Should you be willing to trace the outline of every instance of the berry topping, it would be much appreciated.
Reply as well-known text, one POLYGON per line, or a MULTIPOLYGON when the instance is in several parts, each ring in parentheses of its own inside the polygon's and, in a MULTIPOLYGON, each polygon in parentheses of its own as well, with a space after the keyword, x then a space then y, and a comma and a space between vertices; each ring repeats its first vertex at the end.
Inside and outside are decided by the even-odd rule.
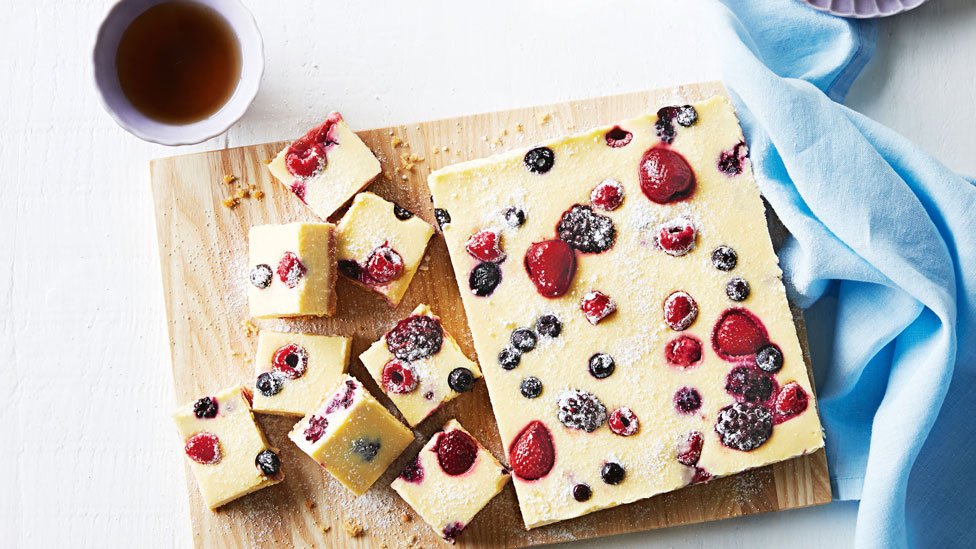
POLYGON ((510 339, 512 346, 519 351, 523 353, 532 351, 536 347, 537 341, 537 336, 532 330, 525 328, 519 328, 512 332, 510 339))
POLYGON ((742 173, 744 160, 749 157, 749 153, 748 148, 743 141, 734 146, 732 150, 728 151, 723 151, 720 155, 718 163, 719 170, 730 177, 738 175, 742 173))
POLYGON ((529 277, 535 285, 538 292, 545 297, 552 298, 562 296, 568 290, 576 272, 576 258, 573 249, 565 242, 561 240, 548 240, 530 245, 524 259, 525 267, 529 277))
POLYGON ((513 206, 506 209, 503 214, 506 221, 509 226, 516 228, 523 226, 526 220, 526 213, 520 208, 513 206))
POLYGON ((639 431, 640 425, 639 421, 635 413, 629 407, 620 407, 612 411, 608 420, 608 426, 612 432, 620 436, 631 436, 635 434, 639 431))
POLYGON ((615 361, 609 354, 603 353, 596 353, 590 357, 588 364, 588 368, 591 375, 598 379, 603 379, 608 377, 615 371, 615 361))
POLYGON ((385 337, 388 350, 398 359, 410 362, 427 358, 439 352, 443 341, 443 330, 439 321, 435 318, 423 315, 414 315, 400 321, 385 337))
POLYGON ((736 267, 737 261, 737 253, 730 247, 722 245, 718 247, 712 252, 711 261, 715 268, 722 271, 730 271, 736 267))
POLYGON ((600 471, 601 477, 606 484, 616 485, 625 480, 626 472, 623 466, 615 462, 607 462, 602 466, 600 471))
POLYGON ((386 284, 398 278, 403 273, 404 265, 401 255, 389 246, 384 245, 373 250, 366 261, 366 273, 373 282, 380 284, 386 284))
POLYGON ((526 398, 533 399, 538 397, 541 395, 543 388, 542 382, 536 377, 531 376, 523 379, 520 384, 520 393, 526 398))
POLYGON ((472 437, 463 431, 455 429, 449 432, 439 434, 435 449, 440 466, 445 473, 452 476, 460 475, 468 471, 474 463, 478 452, 478 445, 472 437))
POLYGON ((307 186, 306 182, 303 180, 297 180, 291 184, 290 189, 302 202, 305 202, 305 198, 307 186))
POLYGON ((255 460, 255 464, 264 475, 270 477, 277 475, 280 470, 280 460, 277 454, 271 450, 266 449, 257 454, 255 460))
POLYGON ((619 126, 615 126, 605 134, 605 140, 608 146, 615 148, 623 147, 630 143, 633 137, 632 133, 623 129, 619 126))
POLYGON ((698 307, 695 301, 687 292, 681 291, 676 291, 669 295, 666 299, 663 305, 664 318, 665 322, 672 330, 679 331, 683 331, 692 325, 696 319, 698 314, 698 307))
POLYGON ((470 273, 469 278, 469 287, 474 295, 482 297, 491 295, 501 281, 502 274, 500 268, 497 264, 485 261, 475 266, 470 273))
POLYGON ((351 444, 351 450, 363 463, 371 463, 375 458, 381 447, 381 443, 379 439, 375 438, 370 439, 364 438, 354 440, 351 444))
POLYGON ((538 334, 550 338, 555 338, 560 335, 562 327, 561 321, 554 314, 544 314, 537 319, 535 329, 538 334))
POLYGON ((726 379, 725 390, 730 394, 745 402, 765 402, 773 395, 775 384, 772 378, 767 374, 755 368, 743 365, 733 368, 729 373, 726 379))
POLYGON ((337 264, 339 272, 345 276, 353 280, 364 282, 362 267, 354 260, 339 260, 337 264))
POLYGON ((216 417, 218 410, 218 403, 215 398, 207 396, 199 399, 194 403, 193 408, 194 415, 198 418, 202 419, 207 418, 212 418, 216 417))
POLYGON ((584 483, 578 483, 572 487, 572 495, 575 500, 579 502, 584 502, 589 500, 592 496, 592 490, 590 486, 584 483))
POLYGON ((345 383, 345 387, 343 393, 334 395, 326 407, 325 413, 329 414, 340 408, 347 409, 351 406, 354 400, 354 395, 357 385, 355 381, 351 380, 347 380, 345 383))
POLYGON ((444 228, 451 223, 451 217, 449 213, 446 209, 439 208, 435 208, 434 213, 439 228, 443 231, 444 228))
POLYGON ((646 151, 640 161, 638 171, 639 179, 642 191, 648 199, 659 204, 665 204, 683 199, 691 195, 695 186, 695 176, 693 170, 687 162, 680 154, 669 149, 655 147, 646 151))
POLYGON ((721 409, 717 418, 715 430, 724 446, 742 451, 750 451, 759 447, 767 441, 772 434, 773 424, 769 411, 757 404, 738 402, 721 409))
POLYGON ((718 354, 728 361, 732 357, 751 355, 768 343, 768 337, 765 329, 759 320, 746 310, 737 308, 732 308, 724 312, 716 324, 712 334, 713 345, 718 354))
POLYGON ((302 377, 306 371, 309 359, 307 351, 302 347, 296 344, 288 344, 276 350, 272 358, 272 368, 285 377, 292 379, 296 379, 302 377))
POLYGON ((576 204, 563 213, 556 229, 559 238, 584 253, 601 253, 611 248, 615 241, 616 231, 611 218, 594 212, 590 206, 576 204))
POLYGON ((747 281, 741 278, 735 277, 728 281, 726 288, 726 295, 733 301, 740 302, 745 300, 750 295, 750 287, 747 281))
POLYGON ((702 356, 702 349, 701 342, 695 337, 688 335, 682 335, 667 343, 665 347, 665 357, 669 364, 681 368, 685 368, 695 366, 700 363, 702 356))
POLYGON ((306 268, 300 260, 297 255, 292 252, 285 252, 282 257, 277 268, 277 273, 281 281, 289 288, 293 288, 297 286, 299 282, 306 272, 306 268))
POLYGON ((205 465, 211 465, 219 463, 222 457, 220 442, 216 434, 208 432, 200 432, 190 437, 185 444, 185 453, 195 462, 205 465))
POLYGON ((498 358, 498 362, 503 369, 507 370, 511 370, 518 366, 522 354, 517 350, 511 347, 506 347, 499 352, 498 358))
POLYGON ((699 118, 696 109, 690 105, 683 105, 685 106, 678 107, 674 119, 678 124, 684 127, 689 127, 695 124, 699 118))
POLYGON ((659 228, 656 236, 658 245, 669 255, 677 257, 685 255, 694 249, 696 242, 697 229, 692 221, 685 217, 679 217, 662 224, 659 228))
POLYGON ((442 534, 443 539, 444 539, 454 545, 454 540, 462 533, 466 526, 459 522, 454 522, 444 527, 442 534))
POLYGON ((551 170, 554 164, 555 156, 553 149, 545 147, 538 147, 528 151, 524 157, 524 162, 526 166, 532 173, 543 174, 551 170))
POLYGON ((475 377, 471 370, 467 368, 460 367, 452 370, 448 376, 448 384, 451 389, 458 393, 463 393, 471 390, 475 382, 475 377))
POLYGON ((558 399, 558 411, 557 416, 560 422, 567 427, 592 432, 604 424, 607 415, 605 407, 596 396, 586 391, 575 389, 571 389, 562 392, 558 399))
POLYGON ((421 483, 424 477, 424 471, 419 459, 419 454, 415 459, 407 464, 398 477, 405 481, 413 483, 421 483))
POLYGON ((326 160, 326 150, 323 144, 312 141, 306 136, 295 141, 289 148, 286 154, 285 160, 288 171, 297 177, 312 177, 319 170, 324 167, 326 160))
POLYGON ((314 443, 318 441, 324 434, 328 426, 328 421, 325 417, 317 416, 312 416, 309 420, 308 424, 304 432, 305 438, 308 441, 314 443))
POLYGON ((484 261, 500 263, 506 258, 506 253, 500 248, 501 235, 499 231, 495 230, 482 230, 469 238, 466 244, 466 251, 475 258, 484 261))
POLYGON ((672 122, 677 113, 677 107, 671 106, 658 109, 657 116, 655 123, 655 128, 657 136, 664 142, 669 144, 673 141, 676 132, 672 122))
POLYGON ((273 279, 273 273, 269 265, 261 264, 253 268, 250 273, 250 281, 252 285, 260 289, 267 288, 271 283, 273 279))
POLYGON ((410 364, 394 359, 387 362, 383 368, 381 378, 382 384, 386 392, 396 394, 404 394, 412 392, 417 388, 419 381, 417 374, 413 367, 410 364))
POLYGON ((777 373, 782 367, 784 359, 782 352, 775 344, 764 345, 756 354, 755 362, 758 367, 763 370, 770 373, 777 373))
POLYGON ((704 441, 704 437, 702 433, 698 431, 693 431, 684 436, 678 443, 677 450, 677 460, 684 465, 689 466, 693 466, 697 464, 700 458, 704 441))
POLYGON ((581 304, 581 309, 585 317, 590 324, 595 325, 611 314, 616 311, 616 304, 610 297, 598 291, 591 291, 584 294, 581 304))
POLYGON ((675 394, 673 398, 673 403, 678 412, 684 414, 690 414, 700 409, 702 402, 702 398, 700 394, 696 389, 689 387, 681 387, 675 394))
POLYGON ((395 217, 399 220, 404 221, 413 218, 414 214, 398 205, 399 204, 394 203, 393 208, 393 212, 395 217))
POLYGON ((590 197, 590 201, 595 208, 606 211, 612 211, 618 208, 622 204, 624 197, 624 190, 622 186, 618 181, 611 179, 606 179, 595 187, 591 192, 590 197))
POLYGON ((510 446, 509 459, 513 474, 523 480, 528 481, 536 480, 547 475, 553 467, 555 454, 551 436, 548 430, 542 422, 537 420, 531 422, 523 429, 510 446))
POLYGON ((258 376, 255 386, 264 396, 273 396, 279 393, 282 389, 284 385, 283 377, 278 372, 264 372, 258 376))
POLYGON ((775 410, 780 416, 787 417, 791 417, 802 413, 808 407, 809 398, 805 390, 797 382, 789 382, 780 391, 775 402, 775 410))
POLYGON ((703 468, 695 466, 694 469, 694 474, 691 481, 691 484, 706 482, 713 476, 707 471, 703 468))

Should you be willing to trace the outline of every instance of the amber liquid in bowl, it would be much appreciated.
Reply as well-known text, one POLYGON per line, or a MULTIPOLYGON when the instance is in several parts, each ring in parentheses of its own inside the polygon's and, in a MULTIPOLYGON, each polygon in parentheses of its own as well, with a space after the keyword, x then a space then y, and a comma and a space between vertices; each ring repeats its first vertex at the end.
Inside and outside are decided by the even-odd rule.
POLYGON ((163 123, 183 125, 203 120, 218 111, 233 95, 241 76, 241 47, 229 23, 215 10, 202 4, 186 0, 174 0, 153 6, 135 18, 121 36, 116 56, 116 68, 121 89, 131 104, 145 116, 163 123))

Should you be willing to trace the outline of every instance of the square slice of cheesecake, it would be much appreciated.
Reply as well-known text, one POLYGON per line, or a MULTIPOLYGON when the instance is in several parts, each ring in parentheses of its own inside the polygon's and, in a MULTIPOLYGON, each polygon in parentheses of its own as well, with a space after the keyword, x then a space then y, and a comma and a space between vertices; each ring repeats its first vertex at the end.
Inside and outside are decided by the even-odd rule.
POLYGON ((466 357, 454 339, 441 325, 440 320, 427 305, 421 304, 408 316, 360 355, 360 359, 380 387, 393 402, 410 425, 416 426, 445 403, 472 389, 476 380, 481 377, 481 371, 477 364, 466 357))
POLYGON ((443 230, 517 492, 525 526, 532 528, 812 452, 825 444, 811 384, 768 230, 764 206, 751 172, 747 149, 734 110, 725 98, 715 97, 697 104, 665 107, 656 113, 488 158, 450 166, 430 174, 428 183, 441 218, 450 220, 443 230))
POLYGON ((256 378, 252 409, 260 413, 303 416, 314 408, 328 391, 335 387, 339 379, 347 370, 352 338, 336 336, 260 331, 256 355, 254 362, 256 378))
POLYGON ((331 112, 323 123, 314 128, 280 152, 268 166, 270 171, 279 182, 292 192, 318 217, 324 221, 373 180, 381 171, 380 163, 372 152, 348 126, 339 112, 331 112))
POLYGON ((509 471, 456 421, 452 419, 430 439, 417 456, 392 483, 392 487, 423 519, 432 529, 452 544, 472 520, 504 487, 510 480, 509 471))
POLYGON ((397 306, 411 282, 423 258, 429 241, 435 230, 431 225, 395 204, 369 192, 364 192, 357 195, 349 209, 338 223, 338 265, 340 273, 351 280, 383 296, 392 308, 397 306))
POLYGON ((263 433, 255 422, 250 407, 248 390, 240 386, 233 386, 210 396, 203 397, 178 409, 173 417, 184 445, 184 450, 204 500, 210 508, 214 509, 240 497, 283 480, 277 449, 270 446, 263 433))
POLYGON ((361 383, 352 376, 343 375, 337 384, 317 406, 298 422, 288 436, 296 445, 324 468, 344 486, 357 495, 363 494, 371 486, 414 439, 411 430, 398 421, 387 409, 373 398, 361 383))
POLYGON ((258 318, 306 316, 332 316, 336 307, 335 282, 337 277, 336 256, 336 234, 334 225, 327 223, 313 223, 298 222, 282 225, 264 225, 252 227, 249 232, 249 276, 248 299, 251 316, 258 318))

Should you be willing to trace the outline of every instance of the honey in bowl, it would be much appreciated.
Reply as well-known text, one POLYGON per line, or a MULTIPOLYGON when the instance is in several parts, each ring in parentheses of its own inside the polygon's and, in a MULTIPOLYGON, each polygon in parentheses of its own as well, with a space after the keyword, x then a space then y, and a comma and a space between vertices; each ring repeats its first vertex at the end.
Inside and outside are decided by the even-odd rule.
POLYGON ((116 55, 116 69, 120 86, 126 98, 142 114, 159 122, 181 125, 203 120, 218 111, 233 95, 241 75, 241 47, 229 23, 213 8, 188 0, 173 0, 153 6, 135 18, 121 36, 116 55))

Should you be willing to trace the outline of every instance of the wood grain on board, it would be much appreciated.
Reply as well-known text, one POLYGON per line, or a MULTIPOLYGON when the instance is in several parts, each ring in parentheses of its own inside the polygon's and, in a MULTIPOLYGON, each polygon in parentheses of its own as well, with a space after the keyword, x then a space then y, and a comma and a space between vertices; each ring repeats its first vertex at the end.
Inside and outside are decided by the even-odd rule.
MULTIPOLYGON (((287 143, 274 143, 154 160, 151 170, 176 396, 180 404, 235 383, 252 383, 256 337, 246 331, 247 230, 254 225, 315 219, 308 209, 271 177, 264 163, 287 143), (234 195, 237 185, 252 186, 265 193, 264 199, 244 198, 232 209, 222 203, 234 195), (237 176, 235 184, 222 181, 227 174, 237 176)), ((415 441, 365 495, 355 498, 285 437, 296 419, 257 415, 272 444, 280 448, 286 481, 238 500, 214 512, 207 509, 187 468, 193 538, 197 547, 269 547, 276 546, 356 548, 436 547, 444 543, 388 486, 395 475, 441 425, 454 416, 499 458, 504 457, 484 383, 478 383, 474 391, 449 403, 418 427, 415 441), (354 538, 345 529, 347 521, 365 529, 354 538)), ((706 83, 364 131, 358 133, 379 158, 385 171, 368 189, 434 222, 426 181, 429 171, 451 164, 529 145, 538 141, 655 111, 662 105, 693 102, 726 92, 720 83, 706 83)), ((529 531, 524 530, 511 483, 475 519, 457 543, 463 547, 526 546, 581 539, 827 503, 831 495, 823 450, 816 453, 623 506, 529 531)), ((352 336, 354 358, 421 302, 430 305, 470 358, 476 357, 444 241, 439 235, 432 238, 425 267, 417 274, 398 309, 390 309, 382 299, 340 278, 338 285, 338 310, 334 317, 291 320, 253 320, 259 328, 352 336)), ((350 371, 393 411, 393 407, 356 358, 351 359, 350 371)), ((806 339, 799 310, 793 310, 806 353, 806 339)))

